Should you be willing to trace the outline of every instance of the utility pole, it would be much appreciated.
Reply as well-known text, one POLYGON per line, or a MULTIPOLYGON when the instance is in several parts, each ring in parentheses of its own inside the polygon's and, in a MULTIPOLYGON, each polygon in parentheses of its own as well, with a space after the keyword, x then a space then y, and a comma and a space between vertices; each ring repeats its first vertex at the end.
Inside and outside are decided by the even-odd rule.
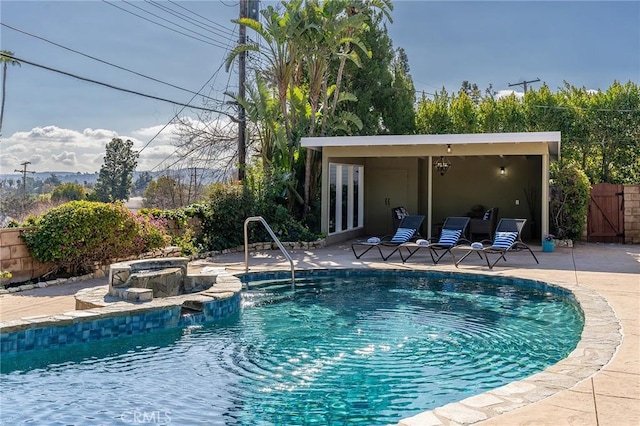
MULTIPOLYGON (((243 182, 245 178, 246 152, 246 112, 242 103, 245 99, 246 69, 246 51, 241 51, 238 57, 239 79, 238 98, 240 102, 238 106, 238 181, 243 182)), ((239 0, 240 12, 240 19, 247 17, 248 7, 248 0, 239 0)), ((246 26, 240 24, 239 29, 239 45, 246 45, 246 26)))
POLYGON ((26 196, 26 174, 29 173, 35 173, 35 171, 27 170, 27 165, 32 163, 28 162, 30 161, 26 161, 20 164, 23 168, 22 170, 14 169, 14 172, 18 172, 23 174, 22 181, 23 186, 22 195, 21 216, 24 216, 24 212, 26 196))
POLYGON ((527 91, 527 85, 530 83, 539 82, 540 80, 541 79, 537 78, 534 80, 526 81, 526 80, 522 82, 511 84, 509 82, 508 87, 519 86, 523 86, 525 95, 527 91))

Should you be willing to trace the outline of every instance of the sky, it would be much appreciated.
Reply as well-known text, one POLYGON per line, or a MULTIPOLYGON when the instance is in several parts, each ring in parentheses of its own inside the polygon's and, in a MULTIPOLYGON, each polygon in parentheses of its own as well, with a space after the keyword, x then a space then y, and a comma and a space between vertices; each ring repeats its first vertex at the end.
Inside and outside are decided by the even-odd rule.
MULTIPOLYGON (((223 62, 238 39, 238 26, 231 21, 239 15, 238 0, 181 1, 121 0, 54 1, 6 0, 0 1, 0 49, 11 51, 23 64, 7 68, 5 108, 0 141, 0 174, 11 173, 27 160, 29 170, 40 172, 98 172, 103 162, 106 144, 113 138, 131 139, 140 155, 137 171, 159 171, 176 160, 175 125, 168 125, 177 114, 197 121, 199 112, 178 104, 207 108, 198 92, 209 98, 209 107, 230 100, 224 93, 237 91, 238 79, 235 66, 227 72, 223 62), (56 71, 103 83, 88 82, 56 71)), ((578 87, 606 90, 615 81, 640 83, 640 1, 395 1, 388 32, 395 48, 404 47, 409 59, 410 73, 419 92, 432 93, 444 87, 449 93, 457 91, 464 80, 477 84, 482 91, 490 85, 498 92, 523 91, 523 87, 509 85, 539 79, 528 87, 539 88, 543 82, 554 92, 566 82, 578 87)), ((228 118, 211 112, 206 118, 228 124, 228 118)))

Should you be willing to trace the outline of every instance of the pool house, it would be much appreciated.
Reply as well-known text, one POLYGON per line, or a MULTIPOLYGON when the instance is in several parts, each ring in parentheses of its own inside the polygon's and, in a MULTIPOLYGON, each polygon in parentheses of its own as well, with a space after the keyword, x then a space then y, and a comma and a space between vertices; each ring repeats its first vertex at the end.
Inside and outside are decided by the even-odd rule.
POLYGON ((383 235, 391 233, 393 228, 392 209, 401 205, 411 214, 420 214, 426 216, 421 235, 431 236, 437 234, 439 225, 449 216, 474 216, 494 207, 498 209, 500 218, 525 218, 528 222, 523 234, 525 240, 539 242, 549 231, 549 164, 559 159, 561 137, 560 132, 524 132, 520 133, 487 133, 471 134, 355 136, 302 138, 301 146, 322 152, 321 231, 327 235, 327 241, 332 243, 368 235, 383 235))

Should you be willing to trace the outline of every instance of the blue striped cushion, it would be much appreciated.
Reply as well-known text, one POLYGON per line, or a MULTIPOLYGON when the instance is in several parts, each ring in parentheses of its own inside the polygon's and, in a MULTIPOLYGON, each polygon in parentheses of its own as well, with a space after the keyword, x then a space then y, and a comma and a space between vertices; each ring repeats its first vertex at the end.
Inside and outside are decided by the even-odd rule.
POLYGON ((455 245, 460 237, 462 231, 460 230, 443 229, 439 239, 438 244, 444 246, 451 246, 455 245))
POLYGON ((391 242, 396 243, 402 243, 406 242, 414 235, 415 231, 414 229, 404 228, 398 228, 394 236, 392 237, 391 242))
POLYGON ((497 232, 492 247, 504 249, 509 249, 515 241, 518 235, 518 232, 497 232))

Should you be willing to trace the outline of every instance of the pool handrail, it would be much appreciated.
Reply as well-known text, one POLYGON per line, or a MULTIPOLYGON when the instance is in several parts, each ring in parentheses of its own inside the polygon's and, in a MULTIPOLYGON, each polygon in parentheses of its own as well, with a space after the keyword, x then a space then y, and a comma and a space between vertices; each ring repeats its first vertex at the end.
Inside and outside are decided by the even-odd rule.
MULTIPOLYGON (((293 260, 290 255, 275 234, 264 218, 260 216, 253 216, 246 219, 244 223, 244 243, 245 265, 245 273, 249 272, 248 271, 248 223, 253 222, 260 221, 277 245, 285 257, 289 262, 291 267, 292 289, 295 289, 295 271, 294 267, 293 260)), ((246 282, 246 287, 248 290, 248 282, 246 282)))

